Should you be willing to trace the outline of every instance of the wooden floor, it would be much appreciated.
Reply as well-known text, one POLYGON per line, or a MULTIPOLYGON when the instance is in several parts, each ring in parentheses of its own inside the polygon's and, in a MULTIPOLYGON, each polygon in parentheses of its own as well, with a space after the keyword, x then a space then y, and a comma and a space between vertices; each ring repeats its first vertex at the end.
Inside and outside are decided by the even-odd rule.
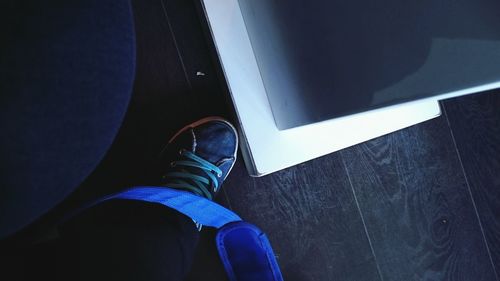
MULTIPOLYGON (((262 178, 249 178, 240 159, 224 186, 225 192, 218 201, 234 210, 247 220, 256 224, 267 233, 277 255, 285 280, 386 280, 500 280, 500 91, 445 101, 441 117, 297 166, 262 178)), ((123 127, 112 149, 97 171, 84 185, 95 187, 96 193, 133 184, 147 182, 150 167, 143 164, 154 158, 167 138, 186 123, 207 115, 220 115, 230 118, 230 109, 217 73, 218 66, 212 60, 213 52, 204 34, 205 22, 198 16, 196 2, 187 0, 135 0, 134 4, 137 44, 137 75, 132 103, 123 127)), ((189 280, 226 280, 213 243, 214 231, 205 231, 189 280)))

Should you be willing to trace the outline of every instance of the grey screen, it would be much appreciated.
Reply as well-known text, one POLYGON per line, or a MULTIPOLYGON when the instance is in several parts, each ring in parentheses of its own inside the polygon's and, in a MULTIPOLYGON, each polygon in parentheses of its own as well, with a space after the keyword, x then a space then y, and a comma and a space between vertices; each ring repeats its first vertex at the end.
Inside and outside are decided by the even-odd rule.
POLYGON ((321 121, 340 116, 489 83, 500 81, 500 1, 486 0, 471 0, 367 1, 353 0, 337 1, 257 0, 239 0, 240 7, 278 129, 285 129, 321 121))

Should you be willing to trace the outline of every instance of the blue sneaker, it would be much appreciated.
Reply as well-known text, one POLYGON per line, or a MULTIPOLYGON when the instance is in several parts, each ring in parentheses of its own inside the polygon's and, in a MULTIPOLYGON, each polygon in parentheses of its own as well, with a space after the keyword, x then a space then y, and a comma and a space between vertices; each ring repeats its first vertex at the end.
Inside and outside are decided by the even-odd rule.
POLYGON ((162 185, 171 188, 190 192, 208 199, 213 200, 216 195, 220 190, 222 184, 229 174, 234 165, 236 159, 238 144, 238 137, 237 132, 233 125, 224 119, 219 117, 208 117, 188 125, 175 134, 168 143, 161 156, 163 164, 166 162, 167 169, 162 179, 162 185))

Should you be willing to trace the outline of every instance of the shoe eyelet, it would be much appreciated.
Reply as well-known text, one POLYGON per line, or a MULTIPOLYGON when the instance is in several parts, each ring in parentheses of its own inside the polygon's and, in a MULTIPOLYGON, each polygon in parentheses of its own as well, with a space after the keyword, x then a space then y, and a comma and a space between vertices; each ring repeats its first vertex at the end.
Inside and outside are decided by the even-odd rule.
POLYGON ((180 149, 178 152, 179 155, 182 155, 184 151, 184 149, 180 149))
POLYGON ((218 176, 216 177, 221 178, 222 177, 222 173, 220 173, 216 175, 218 176))
POLYGON ((176 165, 176 163, 172 161, 171 163, 170 161, 170 165, 171 167, 175 167, 176 165))

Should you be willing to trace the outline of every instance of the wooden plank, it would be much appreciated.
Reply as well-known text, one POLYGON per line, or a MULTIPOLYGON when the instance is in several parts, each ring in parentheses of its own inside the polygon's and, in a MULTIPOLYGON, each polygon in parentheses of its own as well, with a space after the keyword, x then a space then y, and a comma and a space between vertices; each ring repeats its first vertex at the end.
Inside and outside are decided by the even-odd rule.
POLYGON ((373 247, 383 280, 495 280, 495 275, 480 228, 475 211, 445 117, 441 117, 356 146, 341 153, 348 171, 373 247))
POLYGON ((461 160, 481 222, 483 231, 491 254, 492 262, 495 266, 498 281, 500 269, 500 91, 498 90, 481 94, 463 97, 443 102, 445 112, 452 130, 461 160))
POLYGON ((229 118, 229 99, 224 94, 222 85, 217 74, 217 69, 212 59, 210 47, 204 29, 204 23, 195 5, 194 1, 178 0, 161 0, 163 9, 173 36, 174 42, 178 52, 190 89, 190 94, 193 99, 191 110, 201 117, 209 115, 217 115, 229 118))
POLYGON ((380 280, 374 258, 346 174, 338 154, 333 154, 261 178, 249 178, 242 162, 238 161, 224 188, 228 196, 230 206, 247 221, 254 223, 266 232, 273 246, 285 280, 371 280, 380 280))

